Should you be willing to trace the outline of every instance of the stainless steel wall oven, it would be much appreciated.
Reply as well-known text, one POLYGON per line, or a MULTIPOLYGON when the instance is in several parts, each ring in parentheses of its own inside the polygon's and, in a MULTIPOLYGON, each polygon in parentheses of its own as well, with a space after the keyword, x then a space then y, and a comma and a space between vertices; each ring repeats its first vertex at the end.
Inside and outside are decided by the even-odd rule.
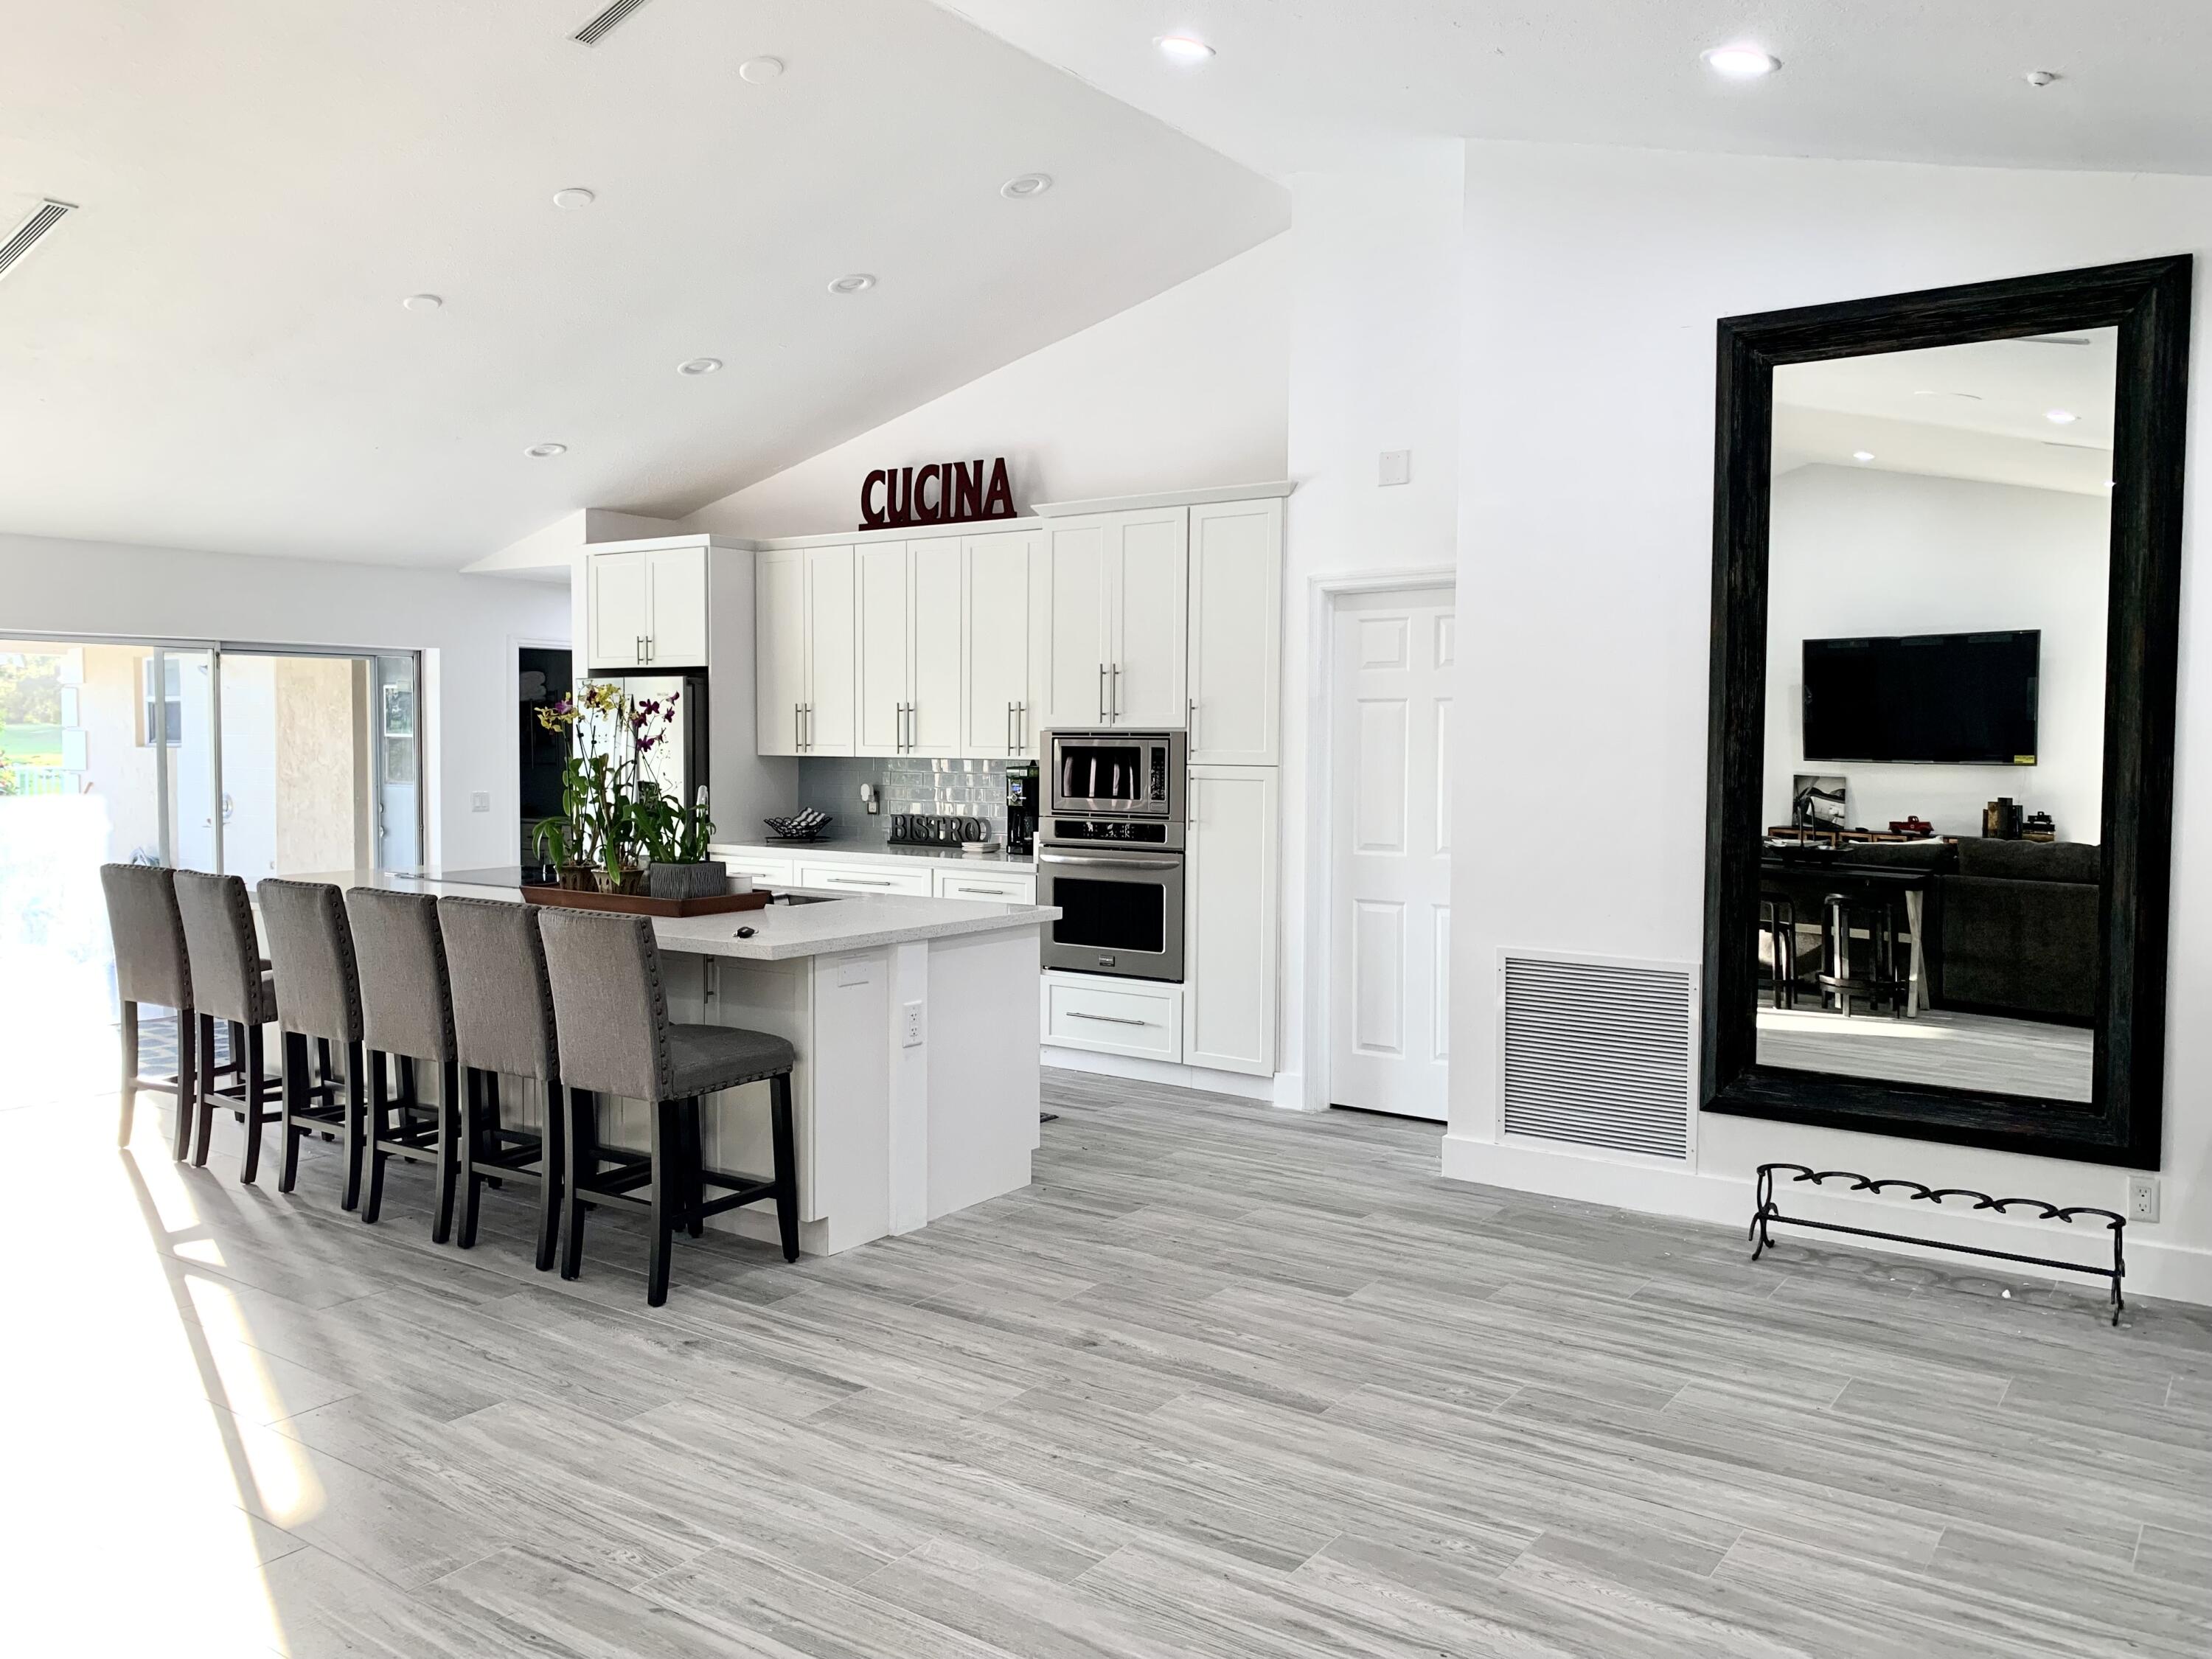
POLYGON ((1184 975, 1184 807, 1188 744, 1182 732, 1056 732, 1044 735, 1046 814, 1037 830, 1038 902, 1059 908, 1063 915, 1048 928, 1042 959, 1047 968, 1181 982, 1184 975))

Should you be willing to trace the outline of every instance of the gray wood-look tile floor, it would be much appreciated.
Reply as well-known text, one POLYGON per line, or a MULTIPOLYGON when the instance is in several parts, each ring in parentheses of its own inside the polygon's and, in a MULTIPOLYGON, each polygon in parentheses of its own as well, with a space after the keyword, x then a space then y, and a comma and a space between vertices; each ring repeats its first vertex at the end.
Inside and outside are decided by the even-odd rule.
MULTIPOLYGON (((915 1235, 796 1267, 731 1237, 682 1247, 668 1306, 644 1307, 639 1231, 596 1218, 586 1279, 571 1285, 530 1269, 525 1199, 494 1193, 473 1253, 428 1243, 427 1180, 395 1164, 383 1224, 369 1230, 337 1209, 332 1149, 312 1143, 298 1193, 240 1188, 227 1156, 197 1173, 168 1164, 157 1097, 145 1096, 131 1152, 84 1152, 77 1176, 125 1195, 91 1210, 107 1239, 39 1362, 58 1370, 43 1412, 65 1415, 114 1322, 157 1317, 125 1276, 155 1258, 192 1364, 131 1380, 169 1441, 215 1424, 270 1626, 252 1648, 215 1632, 212 1583, 170 1600, 171 1650, 391 1656, 2191 1656, 2212 1652, 2212 1313, 2145 1302, 2111 1330, 2096 1294, 1792 1242, 1754 1266, 1738 1234, 1442 1181, 1434 1127, 1341 1113, 1300 1117, 1228 1100, 1054 1073, 1035 1185, 915 1235)), ((70 1113, 88 1150, 112 1131, 100 1100, 7 1115, 0 1210, 52 1196, 21 1155, 43 1120, 70 1113)), ((106 1653, 92 1608, 70 1650, 106 1653)))

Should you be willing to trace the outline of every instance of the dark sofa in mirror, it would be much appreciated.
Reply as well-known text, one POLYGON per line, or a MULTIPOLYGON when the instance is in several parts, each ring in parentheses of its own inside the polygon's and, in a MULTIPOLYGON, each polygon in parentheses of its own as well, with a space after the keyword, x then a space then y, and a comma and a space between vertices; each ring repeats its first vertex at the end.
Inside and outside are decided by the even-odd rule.
POLYGON ((1703 1078, 1706 1109, 2154 1168, 2159 1141, 2189 261, 2182 258, 1727 320, 1722 323, 1703 1078))

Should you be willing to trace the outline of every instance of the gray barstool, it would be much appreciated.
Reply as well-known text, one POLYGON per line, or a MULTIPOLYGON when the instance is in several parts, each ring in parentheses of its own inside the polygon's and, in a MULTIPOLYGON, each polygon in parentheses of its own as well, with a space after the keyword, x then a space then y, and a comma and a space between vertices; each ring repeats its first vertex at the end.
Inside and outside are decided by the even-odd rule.
POLYGON ((162 867, 110 863, 101 866, 100 874, 111 926, 120 1016, 121 1100, 118 1145, 127 1146, 132 1134, 137 1091, 149 1088, 173 1093, 178 1102, 173 1156, 181 1161, 190 1152, 197 1068, 196 1021, 192 1006, 189 962, 172 871, 162 867), (178 1072, 167 1079, 140 1076, 139 1007, 142 1002, 175 1010, 178 1072))
POLYGON ((275 986, 264 970, 246 890, 241 878, 181 869, 174 873, 175 893, 186 944, 198 1031, 198 1135, 192 1162, 204 1167, 209 1154, 213 1113, 218 1102, 228 1103, 240 1114, 246 1133, 241 1180, 248 1184, 257 1180, 262 1127, 279 1115, 262 1109, 268 1095, 263 1027, 278 1016, 275 986), (240 1079, 233 1089, 217 1087, 213 1024, 217 1018, 228 1024, 232 1063, 226 1069, 240 1079))
POLYGON ((359 968, 368 1066, 368 1188, 360 1213, 365 1224, 379 1220, 386 1165, 391 1156, 434 1165, 437 1185, 432 1241, 443 1244, 450 1236, 454 1186, 453 1142, 459 1115, 459 1069, 449 976, 434 898, 428 896, 360 887, 347 890, 345 902, 359 968), (416 1087, 416 1061, 435 1065, 441 1079, 437 1102, 423 1102, 416 1087), (399 1060, 397 1097, 387 1089, 389 1061, 399 1060))
POLYGON ((362 1121, 365 1115, 364 1025, 357 967, 343 898, 337 885, 269 878, 256 890, 272 965, 285 990, 281 1012, 283 1153, 278 1190, 289 1193, 295 1186, 299 1142, 309 1132, 337 1130, 343 1144, 345 1164, 341 1206, 353 1210, 359 1200, 362 1121), (313 1038, 325 1055, 333 1043, 343 1054, 343 1082, 335 1077, 326 1057, 317 1077, 310 1073, 308 1042, 313 1038))
POLYGON ((584 1218, 592 1200, 643 1204, 650 1210, 649 1306, 665 1303, 672 1236, 679 1224, 696 1237, 707 1216, 773 1198, 785 1260, 798 1259, 798 1212, 790 1078, 796 1054, 787 1039, 748 1029, 671 1023, 653 923, 643 917, 610 916, 548 908, 538 916, 555 1007, 560 1067, 568 1091, 562 1277, 574 1279, 580 1273, 584 1218), (767 1181, 708 1170, 698 1154, 701 1097, 760 1080, 770 1081, 774 1176, 767 1181), (650 1152, 642 1158, 616 1154, 611 1168, 598 1143, 595 1092, 638 1099, 651 1110, 650 1152), (708 1185, 725 1190, 711 1202, 703 1194, 708 1185))
POLYGON ((464 1119, 459 1140, 461 1210, 457 1243, 466 1249, 476 1243, 481 1191, 486 1181, 510 1176, 538 1182, 539 1207, 536 1267, 542 1272, 553 1265, 558 1236, 563 1091, 559 1073, 551 994, 535 906, 447 896, 437 900, 437 915, 451 978, 458 1054, 464 1074, 464 1119), (499 1117, 499 1081, 501 1074, 536 1080, 540 1087, 544 1114, 540 1133, 503 1127, 499 1117))

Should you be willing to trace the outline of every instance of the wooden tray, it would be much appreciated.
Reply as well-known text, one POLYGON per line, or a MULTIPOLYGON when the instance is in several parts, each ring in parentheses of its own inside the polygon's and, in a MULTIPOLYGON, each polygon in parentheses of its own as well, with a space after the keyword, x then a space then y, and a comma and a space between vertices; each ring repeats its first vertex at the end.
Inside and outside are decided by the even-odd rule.
POLYGON ((765 908, 771 896, 766 889, 757 889, 746 893, 682 899, 657 898, 641 895, 618 895, 544 884, 524 884, 520 890, 526 903, 661 918, 681 918, 725 914, 765 908))

